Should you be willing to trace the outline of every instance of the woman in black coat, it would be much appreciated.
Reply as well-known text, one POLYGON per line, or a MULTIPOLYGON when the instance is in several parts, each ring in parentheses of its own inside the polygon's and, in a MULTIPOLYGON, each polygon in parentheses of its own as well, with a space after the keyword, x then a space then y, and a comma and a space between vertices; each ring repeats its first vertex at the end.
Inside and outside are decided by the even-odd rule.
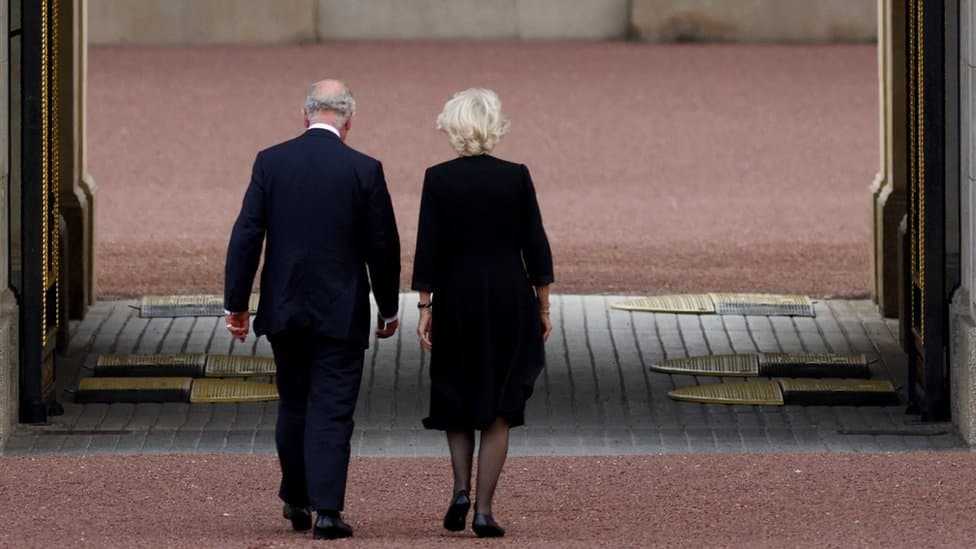
POLYGON ((439 128, 447 134, 459 157, 427 169, 423 187, 412 288, 420 293, 418 335, 424 348, 430 352, 431 414, 423 420, 426 428, 446 431, 454 475, 454 496, 444 520, 444 527, 455 532, 464 529, 468 512, 475 430, 481 431, 476 508, 472 528, 479 537, 504 536, 504 531, 492 518, 492 497, 508 451, 509 429, 523 424, 525 404, 544 365, 544 343, 552 329, 549 313, 549 285, 554 281, 551 253, 529 171, 524 165, 508 162, 488 155, 509 126, 494 91, 470 88, 454 95, 436 121, 439 128))

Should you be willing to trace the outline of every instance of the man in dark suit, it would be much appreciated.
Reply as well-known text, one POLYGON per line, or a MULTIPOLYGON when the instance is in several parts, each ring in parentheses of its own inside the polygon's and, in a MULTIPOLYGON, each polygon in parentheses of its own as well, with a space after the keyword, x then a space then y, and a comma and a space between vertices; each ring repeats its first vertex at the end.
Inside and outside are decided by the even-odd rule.
POLYGON ((227 327, 238 340, 245 340, 249 326, 248 302, 265 238, 265 261, 261 276, 259 307, 254 322, 255 334, 269 336, 277 368, 276 381, 280 396, 276 440, 282 475, 279 495, 285 504, 284 513, 297 531, 311 529, 311 508, 317 511, 314 532, 315 539, 349 537, 353 530, 342 519, 354 411, 362 375, 364 351, 369 345, 370 314, 369 293, 371 285, 379 310, 377 338, 392 337, 398 325, 400 248, 394 213, 380 162, 345 145, 355 107, 354 99, 345 83, 326 79, 311 86, 304 107, 305 134, 260 152, 255 160, 252 176, 230 239, 225 272, 225 302, 227 327))

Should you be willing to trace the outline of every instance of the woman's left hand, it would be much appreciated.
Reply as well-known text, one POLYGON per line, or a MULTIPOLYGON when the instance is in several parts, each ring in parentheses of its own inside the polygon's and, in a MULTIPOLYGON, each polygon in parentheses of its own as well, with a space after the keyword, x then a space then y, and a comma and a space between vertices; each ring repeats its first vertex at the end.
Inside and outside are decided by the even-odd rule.
POLYGON ((420 318, 418 323, 417 332, 420 342, 423 348, 428 351, 432 351, 432 313, 430 308, 425 308, 420 310, 420 318))

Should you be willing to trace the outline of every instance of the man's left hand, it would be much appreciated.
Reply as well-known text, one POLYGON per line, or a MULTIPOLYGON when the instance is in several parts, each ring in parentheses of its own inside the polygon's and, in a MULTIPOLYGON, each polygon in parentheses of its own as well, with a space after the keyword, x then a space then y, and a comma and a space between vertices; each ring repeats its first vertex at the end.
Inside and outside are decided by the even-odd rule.
POLYGON ((226 325, 228 330, 233 336, 233 337, 241 342, 244 342, 249 332, 249 326, 250 312, 241 312, 239 313, 231 313, 226 315, 226 325))

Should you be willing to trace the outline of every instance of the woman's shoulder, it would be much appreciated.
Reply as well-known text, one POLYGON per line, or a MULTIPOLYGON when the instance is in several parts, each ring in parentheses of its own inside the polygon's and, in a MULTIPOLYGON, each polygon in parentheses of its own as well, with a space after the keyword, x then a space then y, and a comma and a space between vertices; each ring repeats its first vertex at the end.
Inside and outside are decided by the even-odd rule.
POLYGON ((448 174, 473 170, 483 171, 486 169, 491 169, 508 172, 522 171, 527 169, 524 165, 508 161, 491 155, 485 154, 486 155, 468 156, 461 156, 432 166, 427 169, 427 175, 433 175, 448 174))

